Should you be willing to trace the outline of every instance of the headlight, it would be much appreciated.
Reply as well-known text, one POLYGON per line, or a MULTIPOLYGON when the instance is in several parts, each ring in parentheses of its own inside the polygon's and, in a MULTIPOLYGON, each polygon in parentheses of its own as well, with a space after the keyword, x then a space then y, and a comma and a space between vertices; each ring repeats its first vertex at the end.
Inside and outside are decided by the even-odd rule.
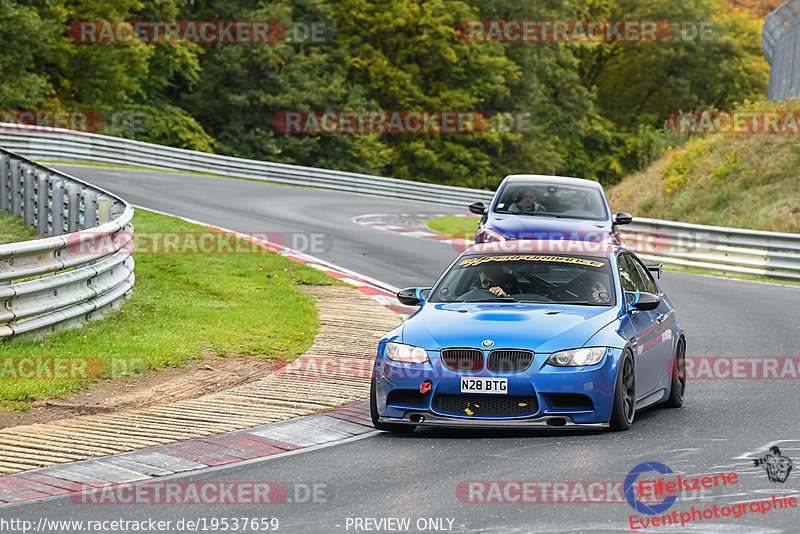
POLYGON ((556 366, 590 366, 595 365, 601 361, 605 355, 608 349, 605 347, 595 347, 593 348, 584 348, 561 351, 554 353, 548 358, 547 363, 556 366))
POLYGON ((486 230, 484 237, 484 242, 493 242, 504 241, 506 240, 503 235, 491 230, 486 230))
POLYGON ((387 342, 385 354, 390 360, 408 363, 425 363, 429 361, 427 353, 423 348, 399 343, 387 342))

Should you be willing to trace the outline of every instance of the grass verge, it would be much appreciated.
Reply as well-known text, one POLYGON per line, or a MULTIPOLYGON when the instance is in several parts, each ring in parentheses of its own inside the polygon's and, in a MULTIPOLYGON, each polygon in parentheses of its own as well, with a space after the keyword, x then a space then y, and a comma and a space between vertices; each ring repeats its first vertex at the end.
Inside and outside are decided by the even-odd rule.
MULTIPOLYGON (((321 272, 262 249, 255 253, 177 254, 135 254, 136 283, 131 299, 103 320, 90 322, 78 329, 58 331, 40 338, 16 338, 2 343, 0 374, 0 409, 28 410, 30 401, 52 397, 62 397, 87 387, 93 380, 80 379, 80 372, 68 379, 19 379, 20 363, 26 357, 44 366, 66 358, 101 365, 102 378, 118 378, 168 366, 178 366, 190 359, 202 358, 204 350, 223 356, 236 354, 285 360, 292 360, 310 347, 318 330, 318 314, 312 298, 297 289, 296 284, 331 284, 339 282, 321 272)), ((202 232, 204 227, 138 209, 133 221, 137 232, 152 234, 167 232, 202 232)), ((243 249, 254 250, 248 243, 243 249)))
POLYGON ((0 244, 11 243, 35 239, 38 237, 34 228, 24 226, 22 217, 12 215, 4 211, 0 211, 0 244))
POLYGON ((479 219, 476 217, 470 217, 450 216, 446 216, 431 220, 426 224, 429 228, 437 232, 451 237, 467 239, 471 241, 474 239, 474 235, 478 228, 478 223, 479 219))
MULTIPOLYGON (((800 232, 800 180, 796 171, 800 162, 800 143, 795 135, 770 133, 742 134, 695 134, 684 146, 670 147, 665 156, 646 169, 631 176, 607 190, 609 201, 614 210, 628 211, 637 216, 709 225, 795 233, 800 232)), ((753 112, 777 110, 791 117, 800 112, 800 101, 793 99, 781 102, 758 102, 746 104, 740 109, 753 112)))

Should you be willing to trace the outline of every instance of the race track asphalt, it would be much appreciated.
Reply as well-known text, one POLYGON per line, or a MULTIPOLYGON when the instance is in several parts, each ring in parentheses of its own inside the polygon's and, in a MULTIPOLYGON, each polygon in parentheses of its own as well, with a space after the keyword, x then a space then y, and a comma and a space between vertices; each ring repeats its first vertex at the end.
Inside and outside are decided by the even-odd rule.
MULTIPOLYGON (((0 507, 0 518, 129 520, 199 518, 278 517, 281 532, 396 532, 405 530, 378 529, 364 518, 410 518, 409 532, 628 532, 633 508, 624 502, 583 502, 579 492, 569 502, 541 503, 542 490, 530 494, 537 502, 487 503, 473 502, 493 487, 489 481, 535 481, 541 489, 568 481, 598 482, 607 490, 618 485, 641 462, 660 462, 686 477, 735 471, 739 482, 729 487, 682 494, 667 513, 747 503, 777 495, 798 496, 800 473, 795 469, 784 483, 773 482, 752 461, 774 444, 796 462, 800 461, 800 430, 798 426, 799 380, 690 380, 685 404, 680 410, 652 409, 638 413, 632 430, 622 433, 578 431, 491 431, 421 430, 407 437, 374 432, 363 439, 175 478, 181 481, 276 481, 289 488, 289 501, 265 506, 231 505, 78 505, 65 496, 0 507), (319 485, 318 502, 296 502, 310 483, 319 485), (484 481, 485 492, 456 494, 468 481, 484 481), (441 525, 426 518, 443 518, 441 525)), ((458 209, 239 180, 161 172, 59 165, 63 170, 109 190, 138 205, 245 232, 324 233, 325 249, 306 252, 397 287, 431 284, 457 255, 450 245, 380 231, 353 223, 353 217, 371 213, 465 213, 458 209)), ((689 356, 795 357, 800 343, 800 288, 670 272, 665 273, 661 284, 673 300, 687 335, 689 356)), ((775 533, 797 532, 798 508, 707 519, 663 532, 775 533)))

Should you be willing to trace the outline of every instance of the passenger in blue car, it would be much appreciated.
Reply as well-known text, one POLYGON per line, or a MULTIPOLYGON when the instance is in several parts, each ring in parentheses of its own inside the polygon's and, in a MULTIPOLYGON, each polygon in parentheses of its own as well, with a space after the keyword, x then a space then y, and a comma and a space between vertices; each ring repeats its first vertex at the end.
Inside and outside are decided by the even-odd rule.
POLYGON ((511 207, 507 210, 512 213, 525 213, 542 212, 546 211, 545 207, 537 201, 537 194, 534 188, 530 187, 524 190, 522 196, 521 201, 517 202, 510 206, 511 207))
POLYGON ((605 304, 610 302, 610 295, 607 288, 600 280, 594 279, 589 286, 589 302, 599 304, 605 304))
POLYGON ((594 217, 597 215, 591 211, 589 207, 589 202, 587 196, 582 192, 575 192, 570 199, 569 209, 561 213, 562 216, 581 217, 594 217))

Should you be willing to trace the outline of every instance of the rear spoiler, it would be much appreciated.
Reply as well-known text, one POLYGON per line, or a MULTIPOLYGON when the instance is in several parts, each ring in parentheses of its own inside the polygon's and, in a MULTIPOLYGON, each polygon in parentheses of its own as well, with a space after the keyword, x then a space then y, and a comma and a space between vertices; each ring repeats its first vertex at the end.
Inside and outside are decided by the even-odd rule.
POLYGON ((651 272, 655 274, 657 278, 661 278, 663 267, 663 263, 659 262, 657 263, 644 263, 645 267, 651 272))

